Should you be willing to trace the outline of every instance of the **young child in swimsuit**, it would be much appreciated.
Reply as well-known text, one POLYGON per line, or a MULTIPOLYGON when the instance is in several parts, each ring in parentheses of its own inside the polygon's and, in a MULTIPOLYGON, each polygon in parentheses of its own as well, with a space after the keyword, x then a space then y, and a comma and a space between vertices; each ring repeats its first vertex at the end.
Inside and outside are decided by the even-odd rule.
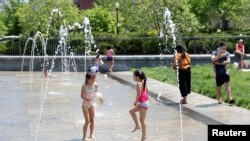
POLYGON ((148 89, 146 85, 146 81, 147 79, 143 71, 139 70, 135 70, 133 76, 133 77, 136 82, 136 89, 137 95, 135 99, 134 106, 130 111, 129 111, 133 120, 135 124, 135 127, 132 132, 134 132, 139 129, 140 129, 140 126, 137 117, 136 112, 140 111, 140 121, 142 130, 142 134, 141 141, 145 141, 146 139, 146 125, 145 121, 147 110, 149 106, 149 102, 148 89))
POLYGON ((81 98, 83 99, 82 104, 82 109, 85 120, 85 122, 83 128, 83 141, 87 141, 94 138, 93 134, 94 128, 94 120, 95 110, 93 104, 94 98, 96 94, 98 86, 98 85, 95 81, 95 77, 96 77, 94 73, 87 72, 86 75, 85 83, 82 85, 81 94, 81 98), (88 137, 86 136, 88 127, 90 124, 90 136, 88 137))
POLYGON ((115 53, 111 46, 107 46, 105 53, 107 57, 107 61, 109 66, 109 72, 112 72, 113 71, 114 63, 114 55, 115 53))
POLYGON ((95 58, 94 64, 93 65, 90 69, 90 70, 92 73, 96 73, 100 71, 99 68, 100 66, 104 64, 101 58, 100 57, 99 53, 95 58))

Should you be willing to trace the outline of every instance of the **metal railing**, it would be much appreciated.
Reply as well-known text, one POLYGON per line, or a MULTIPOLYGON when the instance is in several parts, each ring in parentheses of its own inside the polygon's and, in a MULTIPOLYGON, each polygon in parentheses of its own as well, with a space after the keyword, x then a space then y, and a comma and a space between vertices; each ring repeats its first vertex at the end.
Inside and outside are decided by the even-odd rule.
MULTIPOLYGON (((171 39, 169 39, 167 44, 165 38, 153 37, 138 37, 116 38, 103 38, 99 37, 95 38, 96 44, 100 49, 100 53, 104 53, 107 45, 113 45, 115 51, 117 55, 149 55, 170 54, 173 52, 171 45, 171 39)), ((223 41, 227 42, 229 52, 233 54, 235 44, 239 39, 243 39, 246 48, 245 51, 246 53, 250 53, 250 36, 193 36, 195 37, 189 36, 182 36, 184 37, 179 37, 178 42, 185 46, 190 54, 210 54, 212 50, 217 48, 219 42, 223 41)), ((27 37, 11 36, 0 37, 0 55, 17 56, 22 56, 24 52, 25 45, 28 38, 27 37)), ((84 55, 84 39, 72 39, 66 42, 68 47, 69 47, 67 52, 71 52, 75 55, 84 55)), ((46 46, 48 55, 55 55, 55 52, 59 44, 58 39, 49 39, 46 46)), ((41 44, 38 40, 36 43, 38 48, 34 54, 35 55, 41 55, 40 51, 42 51, 41 44)), ((26 46, 26 51, 25 55, 30 55, 31 51, 32 43, 31 43, 26 46)), ((95 48, 93 46, 93 52, 95 52, 95 48)))

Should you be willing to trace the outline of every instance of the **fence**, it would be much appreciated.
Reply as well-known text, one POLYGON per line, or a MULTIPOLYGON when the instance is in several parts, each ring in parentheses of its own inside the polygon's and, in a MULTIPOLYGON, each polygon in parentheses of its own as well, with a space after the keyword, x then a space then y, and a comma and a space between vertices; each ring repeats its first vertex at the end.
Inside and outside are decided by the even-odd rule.
MULTIPOLYGON (((117 55, 148 55, 171 54, 173 51, 171 39, 168 39, 168 43, 164 38, 156 37, 138 37, 116 38, 111 38, 95 37, 95 43, 100 50, 100 53, 103 54, 105 49, 107 45, 112 45, 117 55)), ((245 48, 245 52, 248 53, 250 52, 250 36, 216 36, 218 37, 212 36, 206 36, 200 37, 202 36, 196 37, 187 36, 183 37, 179 37, 178 42, 186 47, 188 52, 191 54, 210 54, 212 50, 217 48, 219 42, 223 41, 227 42, 228 46, 228 51, 233 54, 235 43, 240 39, 244 39, 245 48)), ((28 37, 10 36, 0 38, 0 55, 17 56, 22 56, 24 53, 25 47, 28 37)), ((67 52, 76 55, 85 55, 85 50, 84 39, 68 39, 67 44, 67 52)), ((56 51, 59 44, 59 39, 52 38, 54 39, 48 39, 46 47, 46 51, 48 55, 55 55, 55 51, 56 51)), ((42 44, 40 41, 36 41, 37 48, 35 51, 34 55, 38 56, 42 54, 42 44)), ((31 42, 27 44, 26 49, 25 55, 30 55, 32 48, 32 44, 31 42)), ((92 49, 93 55, 96 50, 93 45, 92 49)))

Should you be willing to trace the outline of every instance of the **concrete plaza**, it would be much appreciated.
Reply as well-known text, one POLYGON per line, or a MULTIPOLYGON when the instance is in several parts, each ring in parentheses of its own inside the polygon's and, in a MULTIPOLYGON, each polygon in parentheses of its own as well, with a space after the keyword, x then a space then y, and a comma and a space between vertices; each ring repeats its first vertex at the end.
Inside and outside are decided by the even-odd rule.
MULTIPOLYGON (((48 79, 41 78, 41 72, 18 72, 2 71, 0 75, 0 141, 81 141, 82 137, 82 128, 84 120, 81 108, 81 100, 80 96, 81 86, 85 80, 84 73, 80 72, 61 73, 57 72, 53 73, 53 78, 48 79)), ((207 141, 207 124, 249 124, 250 111, 234 106, 229 106, 224 103, 221 105, 216 104, 216 100, 194 93, 189 96, 189 104, 181 106, 178 103, 180 97, 179 92, 177 87, 151 79, 148 79, 148 85, 150 92, 150 106, 146 120, 148 132, 148 141, 207 141)), ((128 112, 132 106, 135 96, 134 82, 132 76, 132 72, 114 72, 108 75, 99 73, 96 80, 99 85, 99 90, 105 98, 104 104, 96 107, 95 124, 95 141, 140 141, 141 134, 140 130, 134 133, 130 131, 134 128, 134 124, 128 112)))

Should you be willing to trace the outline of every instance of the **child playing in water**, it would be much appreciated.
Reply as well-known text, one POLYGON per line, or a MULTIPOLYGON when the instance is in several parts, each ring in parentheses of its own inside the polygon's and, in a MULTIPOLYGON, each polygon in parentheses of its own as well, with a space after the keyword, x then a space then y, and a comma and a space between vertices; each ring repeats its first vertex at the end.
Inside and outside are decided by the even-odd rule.
POLYGON ((99 72, 99 68, 102 64, 103 66, 103 61, 101 59, 99 53, 95 58, 94 64, 93 65, 90 69, 90 70, 92 73, 96 73, 99 72))
POLYGON ((135 124, 135 127, 132 132, 134 132, 139 129, 140 129, 140 127, 136 114, 136 112, 140 111, 140 121, 142 129, 142 134, 141 141, 145 141, 146 139, 146 125, 145 121, 147 110, 149 105, 148 98, 149 100, 148 93, 148 89, 146 85, 146 81, 147 79, 143 71, 139 70, 135 70, 133 76, 133 77, 136 82, 136 89, 137 95, 135 99, 134 106, 130 111, 129 111, 133 120, 135 124))
POLYGON ((107 57, 107 61, 109 65, 109 72, 112 72, 113 71, 114 63, 114 55, 115 53, 111 46, 107 46, 106 49, 105 53, 107 57))
POLYGON ((82 109, 85 120, 85 122, 83 128, 83 141, 87 141, 94 138, 93 134, 94 128, 94 116, 95 112, 93 104, 93 101, 97 91, 98 85, 95 81, 95 77, 96 77, 94 73, 87 72, 86 75, 85 83, 82 85, 81 94, 81 98, 83 99, 82 104, 82 109), (87 130, 89 125, 90 125, 90 134, 89 139, 86 134, 87 134, 87 130))
POLYGON ((45 67, 43 70, 42 68, 42 73, 41 77, 46 78, 48 77, 48 71, 45 67))

